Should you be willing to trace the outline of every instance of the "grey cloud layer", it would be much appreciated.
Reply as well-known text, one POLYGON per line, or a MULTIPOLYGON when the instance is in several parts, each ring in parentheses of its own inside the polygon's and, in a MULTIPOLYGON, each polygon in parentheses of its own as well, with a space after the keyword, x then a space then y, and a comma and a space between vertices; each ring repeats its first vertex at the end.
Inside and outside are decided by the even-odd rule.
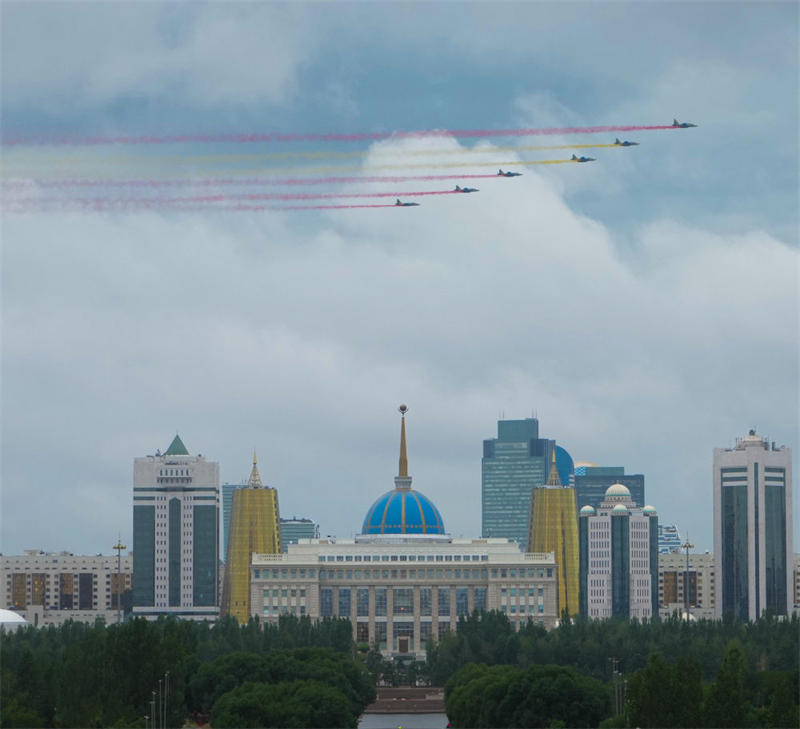
POLYGON ((537 407, 544 435, 557 438, 576 458, 623 465, 647 473, 649 498, 668 520, 677 520, 710 543, 710 451, 753 424, 789 444, 796 442, 797 358, 792 335, 797 329, 797 253, 764 233, 724 237, 661 220, 641 230, 639 254, 630 261, 603 226, 573 212, 546 178, 530 173, 512 183, 489 181, 475 199, 453 196, 410 211, 337 213, 311 237, 279 216, 45 216, 5 220, 3 514, 4 549, 65 546, 94 551, 97 516, 115 532, 130 523, 130 459, 161 447, 177 427, 191 448, 221 461, 225 479, 244 477, 251 447, 258 446, 266 480, 281 488, 284 511, 319 519, 326 533, 348 534, 359 528, 362 511, 390 485, 396 466, 395 406, 402 400, 412 405, 414 484, 436 501, 453 533, 477 534, 480 527, 480 439, 491 436, 499 409, 521 418, 537 407))

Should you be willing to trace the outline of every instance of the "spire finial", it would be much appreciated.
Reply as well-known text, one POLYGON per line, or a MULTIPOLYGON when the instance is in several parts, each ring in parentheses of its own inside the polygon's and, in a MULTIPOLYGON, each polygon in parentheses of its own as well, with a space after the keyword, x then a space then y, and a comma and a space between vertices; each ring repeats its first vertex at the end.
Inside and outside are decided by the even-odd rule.
POLYGON ((263 484, 257 467, 257 456, 254 448, 253 465, 250 477, 248 481, 248 488, 263 488, 263 484))
POLYGON ((399 478, 408 478, 408 473, 407 448, 406 444, 405 415, 408 411, 408 407, 404 404, 401 404, 398 409, 401 414, 401 440, 400 447, 399 470, 399 478))
POLYGON ((562 486, 556 465, 556 452, 554 446, 552 453, 552 460, 550 472, 548 481, 547 486, 562 486))

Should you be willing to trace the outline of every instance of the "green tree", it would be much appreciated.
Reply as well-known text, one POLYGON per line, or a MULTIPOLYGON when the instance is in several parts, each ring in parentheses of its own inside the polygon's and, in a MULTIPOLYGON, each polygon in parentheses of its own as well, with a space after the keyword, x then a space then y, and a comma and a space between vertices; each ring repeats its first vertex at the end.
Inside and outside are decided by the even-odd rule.
POLYGON ((745 704, 743 690, 743 683, 745 671, 745 658, 742 643, 735 639, 730 641, 727 648, 718 673, 717 680, 709 689, 706 704, 706 726, 722 729, 742 727, 746 725, 747 710, 745 704))

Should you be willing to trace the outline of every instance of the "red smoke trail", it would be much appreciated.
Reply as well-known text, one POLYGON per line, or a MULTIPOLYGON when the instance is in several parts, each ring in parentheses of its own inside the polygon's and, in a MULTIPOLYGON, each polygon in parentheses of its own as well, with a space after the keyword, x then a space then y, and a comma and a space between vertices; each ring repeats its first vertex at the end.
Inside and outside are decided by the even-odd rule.
POLYGON ((136 145, 150 145, 196 143, 229 143, 242 144, 272 142, 359 142, 384 140, 389 138, 402 139, 449 137, 462 138, 524 137, 533 136, 558 136, 563 135, 677 129, 671 125, 614 125, 579 127, 450 130, 429 130, 364 133, 287 133, 211 134, 187 134, 156 136, 141 135, 135 136, 54 137, 11 137, 2 142, 3 146, 43 145, 62 146, 136 145))
MULTIPOLYGON (((362 209, 391 208, 397 209, 402 206, 391 204, 332 205, 302 206, 273 206, 240 204, 232 206, 206 206, 195 204, 188 205, 171 205, 166 208, 170 211, 197 212, 225 212, 323 210, 339 210, 362 209)), ((58 202, 57 206, 42 200, 30 200, 22 207, 14 207, 6 212, 15 213, 68 212, 136 212, 138 208, 132 207, 115 211, 107 206, 90 204, 93 201, 84 201, 76 206, 69 205, 74 201, 66 200, 48 201, 50 203, 58 202)), ((155 207, 151 205, 142 205, 145 209, 155 207)))
MULTIPOLYGON (((210 187, 231 185, 242 186, 278 186, 283 185, 298 186, 328 184, 340 184, 364 182, 381 183, 396 183, 412 181, 426 181, 499 178, 497 174, 465 174, 461 175, 386 176, 346 177, 300 178, 241 178, 154 180, 82 180, 78 179, 60 180, 32 180, 37 187, 55 189, 75 187, 93 187, 116 188, 126 187, 155 189, 181 187, 210 187)), ((4 189, 24 189, 30 186, 30 182, 9 181, 1 183, 4 189)))
MULTIPOLYGON (((41 198, 40 201, 46 204, 71 204, 77 206, 103 206, 107 208, 126 206, 151 206, 200 203, 210 203, 234 201, 259 201, 263 200, 284 201, 330 199, 375 198, 391 198, 462 194, 453 190, 445 191, 423 191, 372 193, 299 193, 279 194, 261 193, 226 195, 222 194, 171 198, 142 198, 136 197, 114 198, 41 198)), ((29 198, 16 201, 20 203, 25 203, 36 198, 29 198)))

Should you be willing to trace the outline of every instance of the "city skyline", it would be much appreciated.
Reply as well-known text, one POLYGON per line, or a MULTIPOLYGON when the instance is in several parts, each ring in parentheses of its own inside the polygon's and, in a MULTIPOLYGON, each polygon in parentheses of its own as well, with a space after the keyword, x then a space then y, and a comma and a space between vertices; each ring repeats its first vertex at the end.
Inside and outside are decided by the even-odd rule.
MULTIPOLYGON (((212 174, 269 176, 272 153, 347 154, 353 180, 331 190, 345 193, 438 192, 417 207, 376 210, 274 211, 144 210, 2 213, 3 287, 2 552, 16 554, 27 548, 109 553, 119 536, 131 546, 130 460, 166 447, 178 430, 189 447, 220 464, 223 483, 246 480, 253 447, 258 449, 264 481, 280 490, 282 513, 311 517, 326 534, 349 537, 361 527, 351 508, 395 473, 395 406, 408 403, 414 484, 440 507, 454 537, 481 534, 481 443, 493 436, 497 419, 539 416, 542 436, 563 446, 575 460, 618 466, 647 478, 647 500, 701 550, 712 550, 712 451, 753 430, 798 451, 798 12, 796 3, 599 3, 580 7, 569 3, 438 3, 421 15, 400 4, 152 3, 5 3, 1 19, 3 182, 46 197, 39 173, 51 182, 71 171, 113 183, 132 178, 154 184, 212 174), (619 133, 636 147, 530 150, 531 145, 613 144, 616 133, 505 137, 434 136, 327 142, 47 145, 6 144, 8 140, 254 133, 387 133, 418 130, 499 130, 670 124, 675 117, 698 127, 619 133), (431 165, 420 173, 464 172, 493 179, 389 183, 372 181, 387 158, 431 165), (598 161, 537 167, 517 163, 571 156, 574 150, 598 161), (496 177, 498 160, 513 162, 522 177, 496 177), (450 195, 456 184, 480 188, 477 194, 450 195), (197 170, 207 158, 236 160, 197 170)), ((149 189, 119 189, 119 195, 146 196, 149 189)))

